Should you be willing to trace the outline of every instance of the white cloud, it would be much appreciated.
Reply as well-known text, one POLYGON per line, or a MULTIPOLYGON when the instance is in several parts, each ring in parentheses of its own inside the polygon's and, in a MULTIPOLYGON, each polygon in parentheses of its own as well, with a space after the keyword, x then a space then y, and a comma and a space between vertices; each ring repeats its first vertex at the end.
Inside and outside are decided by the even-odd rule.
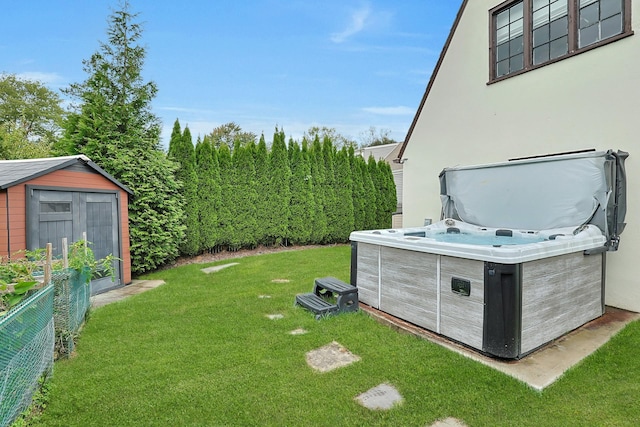
POLYGON ((51 84, 57 83, 62 81, 62 77, 56 73, 34 72, 24 72, 15 75, 18 77, 27 80, 38 81, 46 85, 51 84))
POLYGON ((361 110, 366 111, 364 112, 380 115, 394 116, 409 115, 415 115, 415 109, 410 107, 402 106, 396 106, 394 107, 366 107, 361 110))
POLYGON ((370 6, 367 4, 352 13, 350 22, 344 30, 340 32, 334 33, 331 36, 331 40, 335 43, 342 43, 350 37, 358 33, 364 29, 367 22, 371 14, 370 6))

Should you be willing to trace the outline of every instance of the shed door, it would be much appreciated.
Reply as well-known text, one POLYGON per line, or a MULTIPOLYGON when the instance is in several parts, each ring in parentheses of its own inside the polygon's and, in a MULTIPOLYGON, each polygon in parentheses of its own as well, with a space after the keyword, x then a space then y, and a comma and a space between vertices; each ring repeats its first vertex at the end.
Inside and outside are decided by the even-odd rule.
MULTIPOLYGON (((62 238, 66 237, 69 243, 81 240, 83 231, 87 233, 87 239, 97 259, 101 259, 112 253, 118 259, 120 255, 120 244, 119 240, 118 217, 116 194, 112 193, 98 193, 50 190, 32 190, 29 199, 29 214, 27 230, 29 249, 44 248, 48 242, 52 243, 54 257, 62 257, 62 238)), ((98 278, 94 277, 92 281, 92 294, 100 293, 112 288, 120 286, 121 282, 120 271, 120 265, 114 265, 116 276, 114 281, 110 277, 98 278)))

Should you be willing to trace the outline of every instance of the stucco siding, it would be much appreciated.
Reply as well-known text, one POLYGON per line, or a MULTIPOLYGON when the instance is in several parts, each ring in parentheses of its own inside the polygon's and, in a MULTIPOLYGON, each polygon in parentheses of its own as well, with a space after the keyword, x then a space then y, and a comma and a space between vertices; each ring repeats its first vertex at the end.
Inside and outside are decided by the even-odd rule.
MULTIPOLYGON (((403 207, 403 223, 404 227, 422 225, 425 218, 439 219, 440 213, 438 173, 445 167, 502 161, 518 157, 591 148, 599 150, 620 149, 631 153, 627 162, 628 182, 628 198, 627 227, 621 238, 620 250, 607 255, 606 304, 640 312, 640 268, 635 259, 640 250, 640 148, 639 128, 640 106, 637 99, 640 92, 640 35, 634 35, 526 73, 489 85, 489 11, 500 1, 475 0, 468 2, 404 152, 403 207)), ((639 31, 640 1, 633 1, 633 31, 639 31)))

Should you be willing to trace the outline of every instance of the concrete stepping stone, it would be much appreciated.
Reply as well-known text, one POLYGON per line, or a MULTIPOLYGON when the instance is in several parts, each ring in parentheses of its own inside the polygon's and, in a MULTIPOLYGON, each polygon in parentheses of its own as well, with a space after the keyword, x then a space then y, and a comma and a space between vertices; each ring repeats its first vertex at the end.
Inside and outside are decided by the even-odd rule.
POLYGON ((201 271, 207 274, 218 272, 226 268, 240 264, 236 262, 233 263, 231 263, 220 265, 208 267, 201 269, 201 271))
POLYGON ((288 279, 274 279, 270 281, 273 283, 288 283, 291 281, 288 279))
POLYGON ((293 330, 288 333, 291 335, 302 335, 307 333, 308 331, 302 328, 298 328, 298 329, 293 330))
POLYGON ((284 315, 280 314, 268 314, 267 317, 272 320, 276 320, 284 318, 284 315))
POLYGON ((468 427, 463 422, 455 418, 451 417, 442 420, 438 420, 429 427, 468 427))
POLYGON ((333 342, 315 350, 309 351, 306 355, 307 364, 314 369, 322 373, 331 371, 338 368, 343 367, 360 360, 359 356, 353 354, 348 350, 337 342, 333 341, 333 342))
POLYGON ((261 299, 268 299, 272 297, 269 295, 259 295, 258 298, 261 299))
POLYGON ((399 392, 391 385, 383 383, 367 391, 356 397, 356 400, 363 406, 372 410, 388 410, 402 403, 403 399, 399 392))

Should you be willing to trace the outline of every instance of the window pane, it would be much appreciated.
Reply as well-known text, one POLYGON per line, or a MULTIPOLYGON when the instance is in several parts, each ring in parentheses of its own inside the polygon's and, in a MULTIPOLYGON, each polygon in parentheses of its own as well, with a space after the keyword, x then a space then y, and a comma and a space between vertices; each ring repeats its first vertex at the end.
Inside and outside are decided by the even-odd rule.
POLYGON ((523 16, 523 2, 521 2, 516 5, 510 8, 510 21, 513 22, 518 19, 521 19, 523 16))
POLYGON ((499 44, 506 42, 509 38, 509 28, 508 26, 497 30, 496 35, 496 43, 499 44))
POLYGON ((501 61, 509 57, 509 43, 503 43, 503 44, 497 46, 496 59, 497 61, 501 61))
POLYGON ((581 0, 580 3, 580 7, 583 7, 593 3, 599 0, 581 0))
POLYGON ((510 59, 510 71, 512 72, 517 71, 523 69, 523 54, 520 54, 511 58, 510 59))
POLYGON ((41 213, 67 213, 71 212, 71 202, 40 202, 40 209, 41 213))
POLYGON ((548 42, 549 40, 549 27, 550 26, 546 25, 533 31, 533 47, 537 47, 548 42))
POLYGON ((533 3, 533 11, 535 11, 541 8, 541 7, 546 6, 548 5, 550 0, 534 0, 533 3))
POLYGON ((533 54, 533 64, 536 65, 543 63, 549 60, 549 46, 550 45, 546 44, 544 45, 534 49, 533 54))
POLYGON ((565 17, 552 22, 550 26, 550 39, 553 40, 568 34, 568 22, 567 17, 565 17))
POLYGON ((581 48, 587 46, 596 42, 599 40, 598 25, 592 25, 592 26, 579 30, 579 47, 581 48))
POLYGON ((549 8, 545 7, 533 13, 533 27, 534 29, 549 22, 549 8))
POLYGON ((568 14, 568 7, 567 0, 558 0, 551 4, 550 11, 550 19, 553 20, 566 15, 568 14))
POLYGON ((514 22, 510 25, 510 38, 512 39, 519 36, 523 34, 523 19, 521 19, 514 22))
POLYGON ((521 36, 514 39, 509 42, 510 46, 510 56, 513 56, 517 54, 522 53, 524 49, 523 36, 521 36))
POLYGON ((496 72, 496 77, 500 77, 509 73, 509 61, 508 59, 497 63, 496 72))
POLYGON ((600 3, 601 12, 600 13, 600 17, 602 20, 616 14, 622 13, 622 0, 602 0, 600 3))
POLYGON ((549 55, 550 59, 554 59, 564 55, 568 52, 568 41, 566 36, 565 36, 550 43, 550 51, 549 55))
POLYGON ((601 22, 601 39, 603 39, 622 33, 622 15, 616 15, 607 19, 606 19, 601 22))
POLYGON ((580 10, 580 29, 585 28, 598 22, 599 20, 599 3, 595 3, 580 10))
POLYGON ((509 12, 510 11, 506 10, 497 15, 496 20, 496 28, 501 28, 505 26, 509 23, 509 12))

